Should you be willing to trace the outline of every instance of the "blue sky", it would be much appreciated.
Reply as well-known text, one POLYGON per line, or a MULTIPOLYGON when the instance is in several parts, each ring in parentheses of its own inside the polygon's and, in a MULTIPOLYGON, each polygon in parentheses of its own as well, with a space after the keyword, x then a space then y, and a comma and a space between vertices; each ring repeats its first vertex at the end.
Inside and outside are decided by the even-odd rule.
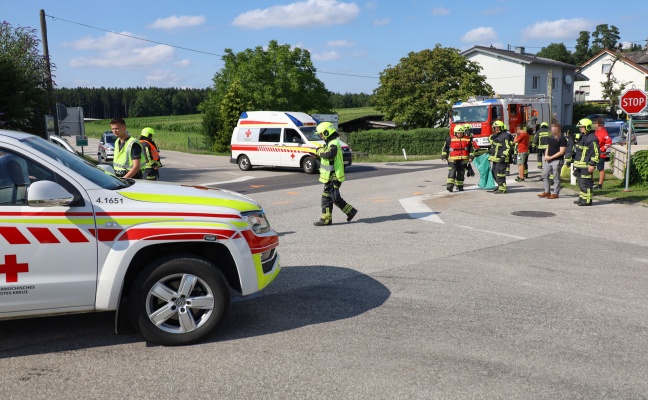
POLYGON ((209 53, 222 54, 225 47, 240 51, 250 47, 263 46, 273 39, 309 50, 318 70, 318 76, 331 91, 371 93, 378 85, 377 75, 388 66, 397 64, 407 53, 433 47, 437 43, 462 49, 478 44, 500 47, 523 45, 531 53, 552 42, 562 42, 572 48, 580 30, 593 30, 597 24, 605 23, 619 27, 622 41, 645 41, 648 36, 648 6, 645 0, 628 0, 618 7, 608 1, 588 1, 584 8, 580 2, 546 0, 541 2, 528 2, 501 0, 483 1, 380 0, 364 1, 333 0, 171 1, 112 0, 107 2, 0 0, 0 18, 16 26, 40 27, 39 9, 56 18, 47 18, 47 25, 50 54, 57 68, 55 74, 57 87, 96 86, 117 87, 144 86, 204 88, 211 85, 212 76, 223 66, 220 57, 133 39, 63 21, 68 20, 107 30, 209 53), (324 72, 363 76, 367 77, 337 75, 324 72))

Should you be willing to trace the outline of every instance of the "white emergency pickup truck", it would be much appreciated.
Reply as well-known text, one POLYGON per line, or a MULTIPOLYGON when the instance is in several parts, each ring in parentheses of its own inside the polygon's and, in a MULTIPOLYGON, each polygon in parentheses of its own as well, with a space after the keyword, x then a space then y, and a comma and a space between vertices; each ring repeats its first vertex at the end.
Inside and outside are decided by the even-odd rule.
POLYGON ((223 190, 117 178, 80 157, 36 136, 0 129, 0 319, 19 318, 94 311, 116 311, 116 328, 129 320, 147 340, 164 345, 178 345, 198 341, 223 323, 229 309, 231 288, 245 296, 260 291, 270 283, 280 271, 277 234, 272 230, 260 205, 248 197, 223 190))

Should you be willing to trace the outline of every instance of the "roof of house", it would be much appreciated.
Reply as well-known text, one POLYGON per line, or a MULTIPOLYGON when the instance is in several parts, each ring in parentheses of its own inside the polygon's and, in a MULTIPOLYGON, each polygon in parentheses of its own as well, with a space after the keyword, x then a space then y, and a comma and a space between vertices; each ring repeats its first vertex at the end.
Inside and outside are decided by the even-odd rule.
POLYGON ((572 69, 577 69, 578 66, 550 59, 535 56, 534 54, 524 53, 520 53, 510 50, 498 49, 493 47, 479 46, 475 46, 461 53, 464 56, 472 52, 477 51, 488 53, 493 55, 507 58, 529 64, 535 64, 553 66, 572 69))
POLYGON ((624 57, 628 58, 638 64, 648 64, 648 50, 643 50, 639 51, 623 53, 624 57))
POLYGON ((596 55, 584 63, 580 66, 579 71, 586 67, 595 61, 603 55, 607 54, 613 56, 620 55, 623 62, 633 67, 639 71, 643 73, 648 73, 648 65, 640 65, 636 60, 646 59, 646 62, 648 62, 648 55, 646 51, 633 52, 625 53, 616 53, 608 49, 604 49, 596 55))

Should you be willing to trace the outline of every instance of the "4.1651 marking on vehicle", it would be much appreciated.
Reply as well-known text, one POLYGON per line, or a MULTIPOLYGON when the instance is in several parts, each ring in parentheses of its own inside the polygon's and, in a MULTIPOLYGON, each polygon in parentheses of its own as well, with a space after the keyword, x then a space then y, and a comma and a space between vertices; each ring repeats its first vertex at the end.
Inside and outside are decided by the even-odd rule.
POLYGON ((97 203, 110 204, 123 204, 123 199, 121 198, 116 197, 112 198, 105 197, 103 198, 99 197, 101 198, 97 198, 95 202, 97 203))

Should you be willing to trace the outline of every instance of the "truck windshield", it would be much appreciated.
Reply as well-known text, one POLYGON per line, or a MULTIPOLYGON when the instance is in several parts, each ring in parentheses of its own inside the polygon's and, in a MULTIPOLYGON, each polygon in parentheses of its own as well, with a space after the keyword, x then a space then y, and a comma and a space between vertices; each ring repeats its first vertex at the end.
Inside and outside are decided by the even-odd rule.
POLYGON ((80 175, 104 189, 115 190, 124 188, 129 186, 125 182, 114 176, 106 173, 102 170, 83 158, 51 143, 39 137, 33 137, 24 140, 22 142, 41 153, 41 154, 59 162, 80 175))
POLYGON ((452 109, 452 114, 453 122, 484 122, 488 120, 488 106, 469 106, 467 107, 458 107, 452 109))
POLYGON ((319 136, 316 131, 316 127, 300 127, 300 130, 304 135, 308 141, 320 141, 322 140, 319 136))

